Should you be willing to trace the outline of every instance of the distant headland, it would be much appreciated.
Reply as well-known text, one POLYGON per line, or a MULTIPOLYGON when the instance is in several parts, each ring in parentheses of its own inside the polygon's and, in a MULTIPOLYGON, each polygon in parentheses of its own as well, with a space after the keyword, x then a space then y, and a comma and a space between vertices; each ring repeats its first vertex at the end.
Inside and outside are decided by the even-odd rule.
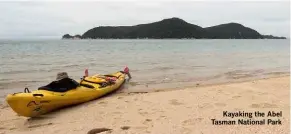
POLYGON ((229 23, 208 27, 203 28, 197 25, 191 24, 179 18, 174 17, 151 23, 135 25, 133 26, 101 26, 93 28, 85 32, 82 36, 78 35, 72 36, 68 34, 63 35, 62 39, 286 39, 286 37, 278 37, 271 35, 263 35, 253 29, 246 27, 241 24, 237 23, 229 23))

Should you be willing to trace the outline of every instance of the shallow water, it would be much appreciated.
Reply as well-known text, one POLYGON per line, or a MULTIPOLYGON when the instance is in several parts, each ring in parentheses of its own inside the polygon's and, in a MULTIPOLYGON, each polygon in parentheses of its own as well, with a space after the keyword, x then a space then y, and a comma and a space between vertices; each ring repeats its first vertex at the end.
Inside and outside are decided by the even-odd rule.
POLYGON ((0 40, 0 63, 1 67, 0 74, 0 92, 2 99, 8 92, 23 91, 24 87, 28 87, 33 90, 50 82, 55 79, 57 73, 61 71, 66 71, 73 79, 78 79, 84 75, 84 69, 88 68, 90 73, 109 73, 122 70, 126 64, 130 69, 133 79, 123 90, 125 92, 140 91, 156 89, 173 88, 182 88, 186 86, 192 86, 198 83, 203 84, 219 82, 225 82, 249 79, 254 79, 282 75, 289 75, 290 50, 289 39, 287 40, 18 40, 14 41, 4 40, 0 40))

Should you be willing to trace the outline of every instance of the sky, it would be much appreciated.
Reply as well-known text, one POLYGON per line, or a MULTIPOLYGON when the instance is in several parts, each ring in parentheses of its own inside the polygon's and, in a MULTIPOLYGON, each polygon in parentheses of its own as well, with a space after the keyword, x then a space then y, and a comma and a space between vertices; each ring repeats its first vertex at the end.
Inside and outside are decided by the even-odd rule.
POLYGON ((247 0, 243 1, 227 0, 202 0, 198 1, 174 0, 129 0, 125 1, 119 0, 112 1, 106 0, 78 0, 66 0, 60 1, 56 0, 48 1, 41 0, 35 1, 18 0, 18 1, 0 1, 0 38, 58 38, 67 33, 72 35, 79 34, 81 35, 88 30, 94 27, 103 26, 127 26, 148 23, 158 21, 167 18, 178 17, 192 24, 198 25, 202 27, 207 27, 225 23, 235 22, 254 29, 260 33, 263 34, 290 37, 290 4, 289 0, 263 1, 253 1, 247 0))

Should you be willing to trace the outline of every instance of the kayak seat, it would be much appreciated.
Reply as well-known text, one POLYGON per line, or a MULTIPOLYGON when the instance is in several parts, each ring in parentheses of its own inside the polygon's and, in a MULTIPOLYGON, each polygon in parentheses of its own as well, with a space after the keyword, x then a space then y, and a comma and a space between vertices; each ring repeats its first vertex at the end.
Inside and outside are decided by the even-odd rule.
POLYGON ((117 76, 109 75, 93 75, 95 76, 85 77, 81 80, 83 81, 91 83, 98 84, 99 84, 99 85, 104 83, 108 83, 109 82, 106 77, 115 77, 117 76))
POLYGON ((114 77, 118 79, 121 75, 116 76, 108 74, 109 75, 103 75, 106 77, 114 77))
POLYGON ((80 83, 80 86, 83 86, 89 88, 96 88, 94 86, 86 84, 80 83))
POLYGON ((105 81, 106 82, 100 81, 92 81, 84 79, 82 81, 88 82, 88 83, 101 84, 107 82, 105 81))
POLYGON ((73 89, 77 88, 79 85, 79 83, 72 79, 68 78, 63 78, 65 79, 62 79, 58 81, 54 81, 45 86, 39 87, 38 90, 44 90, 56 92, 65 92, 70 90, 73 89))

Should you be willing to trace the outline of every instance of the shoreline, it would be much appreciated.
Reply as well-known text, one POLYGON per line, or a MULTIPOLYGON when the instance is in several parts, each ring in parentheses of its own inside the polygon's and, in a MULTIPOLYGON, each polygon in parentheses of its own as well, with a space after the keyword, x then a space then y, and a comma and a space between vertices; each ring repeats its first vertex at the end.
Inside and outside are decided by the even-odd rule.
MULTIPOLYGON (((119 89, 114 93, 115 95, 124 94, 146 93, 157 92, 164 92, 177 90, 181 90, 189 88, 195 88, 213 86, 217 85, 233 84, 238 83, 249 82, 259 80, 270 79, 275 78, 286 77, 290 77, 290 73, 286 74, 287 72, 282 73, 284 74, 275 74, 274 76, 254 77, 245 78, 233 79, 219 81, 219 80, 210 81, 206 82, 202 80, 202 81, 195 82, 195 81, 184 82, 166 83, 162 83, 162 85, 174 84, 181 83, 177 85, 182 85, 184 86, 177 87, 173 87, 169 86, 168 88, 161 87, 163 88, 155 88, 147 87, 147 85, 142 85, 146 87, 146 89, 144 88, 134 91, 135 89, 135 85, 130 85, 132 84, 131 81, 130 81, 124 84, 129 85, 131 86, 126 88, 125 88, 119 89), (128 88, 133 88, 134 90, 130 89, 130 91, 128 91, 128 88)), ((5 90, 6 92, 1 91, 6 94, 2 96, 4 97, 0 97, 0 104, 4 104, 5 102, 5 98, 7 94, 7 93, 22 92, 24 90, 16 88, 20 91, 13 90, 13 92, 8 90, 5 90)))
POLYGON ((162 134, 171 133, 183 133, 187 134, 196 133, 223 133, 227 132, 234 133, 245 133, 250 131, 258 133, 289 133, 290 91, 290 76, 282 76, 284 77, 268 78, 243 82, 203 86, 192 88, 186 88, 178 90, 143 93, 115 94, 75 106, 55 111, 39 118, 31 119, 23 117, 18 117, 9 107, 2 105, 0 111, 0 121, 3 125, 0 129, 4 134, 9 133, 39 133, 45 131, 48 133, 74 133, 72 134, 102 131, 109 131, 104 133, 110 133, 114 134, 125 133, 139 133, 143 134, 150 133, 158 133, 162 134), (246 117, 230 117, 237 112, 253 113, 258 111, 267 115, 268 111, 281 112, 281 116, 275 117, 255 117, 254 113, 252 118, 246 117), (212 125, 212 119, 219 121, 241 120, 241 123, 250 119, 254 121, 265 121, 263 125, 237 124, 232 125, 228 124, 212 125), (282 125, 278 125, 268 123, 268 119, 274 121, 279 119, 282 125), (226 111, 230 114, 228 118, 222 113, 226 111))
MULTIPOLYGON (((114 94, 127 94, 142 93, 159 92, 163 92, 177 90, 182 90, 188 88, 208 87, 209 86, 222 85, 227 84, 238 83, 249 82, 259 80, 276 78, 283 77, 290 77, 290 73, 288 72, 284 72, 281 74, 280 75, 281 71, 279 74, 274 74, 270 76, 258 76, 243 78, 234 79, 220 80, 193 80, 186 82, 187 81, 179 82, 161 83, 161 85, 165 86, 165 87, 156 88, 150 87, 146 87, 149 85, 138 85, 139 90, 138 88, 136 91, 135 82, 131 83, 132 81, 125 83, 127 85, 125 86, 130 85, 130 87, 123 88, 116 91, 114 94), (181 85, 183 86, 173 87, 169 86, 170 84, 175 85, 181 85), (165 85, 168 85, 168 86, 167 88, 165 85), (128 90, 128 88, 132 88, 128 90)), ((14 88, 13 91, 5 90, 0 91, 6 95, 0 96, 0 104, 6 103, 4 102, 5 98, 8 93, 21 92, 23 92, 23 89, 18 88, 14 88), (17 89, 19 90, 14 90, 17 89)), ((153 85, 157 85, 159 84, 155 84, 153 85)))
MULTIPOLYGON (((146 90, 136 91, 131 91, 127 92, 122 90, 118 90, 115 94, 126 94, 143 93, 161 92, 173 91, 178 90, 183 90, 189 88, 197 88, 204 87, 215 86, 219 86, 229 84, 237 84, 247 82, 251 82, 261 80, 266 80, 275 78, 290 77, 290 74, 285 74, 283 75, 271 76, 267 77, 257 78, 256 77, 247 79, 236 80, 232 80, 220 82, 214 82, 206 83, 202 84, 198 83, 187 86, 171 88, 166 88, 152 89, 145 91, 146 90)), ((196 83, 193 81, 189 81, 191 82, 179 82, 182 83, 196 83)), ((127 82, 126 84, 128 84, 127 82)))

